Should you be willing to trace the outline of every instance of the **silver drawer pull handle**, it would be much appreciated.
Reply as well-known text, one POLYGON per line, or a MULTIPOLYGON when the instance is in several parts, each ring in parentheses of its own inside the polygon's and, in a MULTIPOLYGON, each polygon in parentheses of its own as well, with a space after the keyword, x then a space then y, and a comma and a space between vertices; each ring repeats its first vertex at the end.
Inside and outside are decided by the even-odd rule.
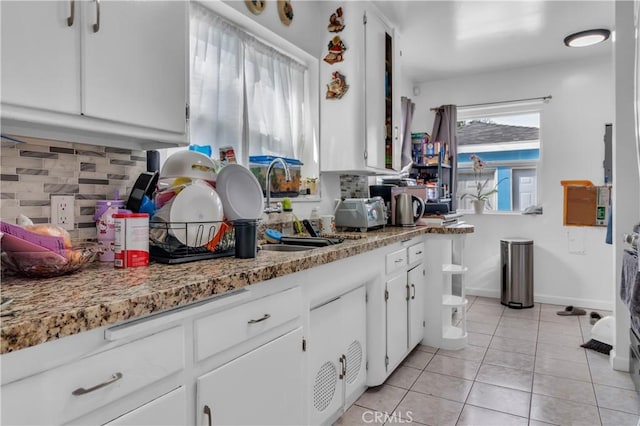
POLYGON ((270 318, 271 316, 271 315, 267 313, 268 314, 264 314, 263 317, 262 317, 258 319, 252 319, 248 321, 248 324, 253 324, 261 322, 266 320, 270 318))
POLYGON ((421 250, 419 251, 418 252, 417 250, 416 255, 419 255, 423 253, 421 250))
POLYGON ((399 263, 404 262, 404 259, 402 258, 398 259, 397 260, 396 258, 395 263, 399 263))
POLYGON ((109 380, 87 389, 83 388, 79 388, 73 391, 71 395, 83 395, 94 391, 107 386, 119 380, 123 377, 123 373, 118 372, 114 374, 109 380))

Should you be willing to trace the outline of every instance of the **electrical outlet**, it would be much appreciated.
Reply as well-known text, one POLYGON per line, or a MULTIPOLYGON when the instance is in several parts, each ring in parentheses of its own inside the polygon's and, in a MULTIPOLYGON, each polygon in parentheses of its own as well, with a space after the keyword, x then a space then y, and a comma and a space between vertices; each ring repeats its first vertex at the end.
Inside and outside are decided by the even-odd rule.
POLYGON ((73 196, 51 195, 51 223, 59 226, 66 230, 74 230, 74 205, 75 197, 73 196))

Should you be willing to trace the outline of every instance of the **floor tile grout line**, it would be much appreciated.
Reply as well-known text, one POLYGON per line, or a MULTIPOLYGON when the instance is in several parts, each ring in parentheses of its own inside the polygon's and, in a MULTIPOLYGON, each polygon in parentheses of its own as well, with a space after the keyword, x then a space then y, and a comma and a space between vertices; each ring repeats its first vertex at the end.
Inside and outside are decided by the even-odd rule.
MULTIPOLYGON (((600 423, 601 426, 602 424, 602 417, 599 404, 598 397, 593 380, 593 376, 591 372, 591 365, 589 359, 589 358, 585 352, 585 356, 587 360, 587 366, 590 380, 592 389, 593 391, 598 413, 598 419, 600 423)), ((581 333, 581 337, 583 342, 585 341, 585 337, 583 333, 582 326, 580 329, 581 333)), ((584 350, 587 351, 586 347, 584 350)))

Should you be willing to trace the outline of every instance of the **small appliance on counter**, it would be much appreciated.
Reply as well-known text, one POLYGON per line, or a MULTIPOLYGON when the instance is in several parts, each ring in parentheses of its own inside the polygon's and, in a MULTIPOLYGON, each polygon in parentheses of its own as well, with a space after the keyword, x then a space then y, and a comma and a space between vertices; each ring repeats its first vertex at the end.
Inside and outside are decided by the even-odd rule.
POLYGON ((392 211, 391 207, 392 189, 398 186, 397 185, 391 184, 384 184, 380 185, 369 185, 369 193, 370 197, 380 197, 384 200, 386 209, 387 225, 392 225, 391 213, 392 211))
POLYGON ((424 185, 420 185, 416 186, 401 186, 395 187, 391 189, 391 225, 399 225, 396 223, 397 215, 396 210, 396 206, 397 196, 403 193, 407 193, 418 198, 423 201, 424 204, 428 203, 430 199, 429 188, 424 185))
POLYGON ((371 198, 350 198, 340 201, 335 211, 335 223, 337 228, 350 229, 355 229, 364 232, 371 229, 382 228, 387 222, 387 218, 385 205, 382 197, 373 197, 371 198))

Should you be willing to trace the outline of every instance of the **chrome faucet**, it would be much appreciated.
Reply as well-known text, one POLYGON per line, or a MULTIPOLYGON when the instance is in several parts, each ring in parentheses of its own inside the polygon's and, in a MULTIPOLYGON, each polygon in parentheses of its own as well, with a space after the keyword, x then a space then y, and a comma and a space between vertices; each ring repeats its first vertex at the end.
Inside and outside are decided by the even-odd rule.
POLYGON ((266 174, 266 203, 264 211, 266 213, 279 213, 282 211, 281 207, 271 207, 270 204, 271 192, 270 175, 273 168, 276 163, 280 163, 283 167, 285 172, 285 181, 290 183, 291 177, 290 170, 288 164, 282 158, 278 157, 272 160, 267 169, 266 174))

